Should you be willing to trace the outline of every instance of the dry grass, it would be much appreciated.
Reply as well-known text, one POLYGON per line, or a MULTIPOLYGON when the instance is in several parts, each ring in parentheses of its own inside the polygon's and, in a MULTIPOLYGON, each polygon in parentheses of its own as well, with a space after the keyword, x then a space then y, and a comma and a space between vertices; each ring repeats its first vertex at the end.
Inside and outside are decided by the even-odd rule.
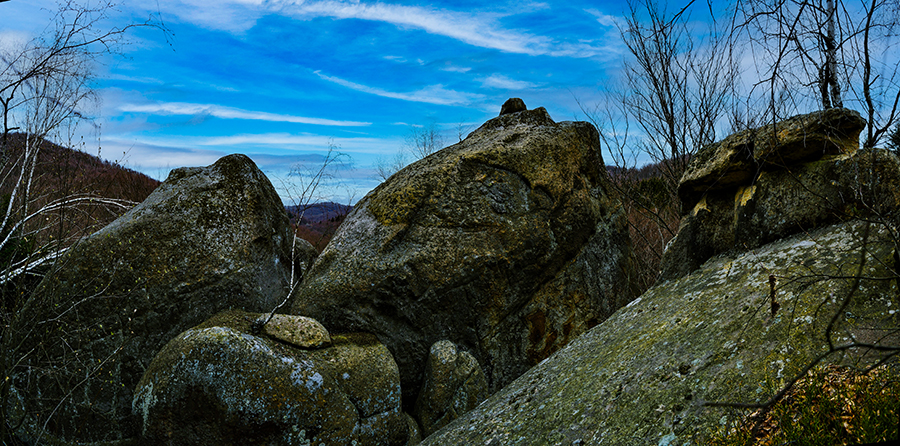
POLYGON ((894 362, 865 373, 849 368, 831 365, 815 369, 802 379, 779 401, 769 408, 757 410, 736 421, 713 438, 709 444, 716 446, 729 446, 822 445, 850 445, 898 440, 898 426, 900 419, 900 370, 894 362))

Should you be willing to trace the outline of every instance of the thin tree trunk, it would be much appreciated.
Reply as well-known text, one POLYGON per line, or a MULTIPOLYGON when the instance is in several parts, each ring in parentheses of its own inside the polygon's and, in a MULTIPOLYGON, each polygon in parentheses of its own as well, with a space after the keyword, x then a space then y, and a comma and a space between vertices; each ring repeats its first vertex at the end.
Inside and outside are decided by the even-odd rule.
POLYGON ((824 38, 825 54, 826 58, 822 90, 823 96, 830 96, 829 100, 823 97, 824 108, 828 108, 835 107, 839 108, 843 107, 841 89, 837 77, 837 68, 836 57, 837 47, 835 37, 836 4, 834 0, 826 0, 826 7, 827 12, 826 23, 826 34, 824 38), (828 90, 830 87, 830 95, 828 90))

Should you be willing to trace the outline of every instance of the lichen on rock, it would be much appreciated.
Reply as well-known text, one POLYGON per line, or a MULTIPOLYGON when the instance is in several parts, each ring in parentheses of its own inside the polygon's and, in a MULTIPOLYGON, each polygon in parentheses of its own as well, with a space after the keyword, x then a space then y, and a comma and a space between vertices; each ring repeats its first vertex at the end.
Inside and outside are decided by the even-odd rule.
POLYGON ((255 322, 262 324, 262 333, 274 339, 302 348, 318 348, 331 346, 331 338, 327 330, 317 321, 311 318, 300 316, 277 314, 264 314, 255 322))
POLYGON ((23 353, 39 348, 42 355, 27 354, 11 380, 23 403, 23 438, 40 431, 48 415, 54 416, 44 436, 65 443, 126 440, 137 435, 137 422, 131 414, 132 390, 158 350, 179 333, 230 307, 256 311, 271 311, 287 294, 292 267, 290 227, 284 207, 272 184, 246 155, 230 155, 207 167, 177 168, 147 199, 99 231, 77 244, 58 261, 13 323, 23 353))
POLYGON ((331 347, 309 350, 250 334, 252 324, 264 315, 229 310, 176 337, 163 348, 153 361, 137 387, 132 405, 135 413, 142 420, 141 441, 147 444, 177 443, 204 445, 239 444, 261 444, 284 445, 300 444, 349 445, 404 445, 409 437, 407 418, 400 410, 400 389, 398 370, 387 349, 369 334, 335 335, 331 347))
POLYGON ((508 113, 488 121, 460 143, 447 147, 405 168, 374 189, 354 207, 297 291, 291 313, 314 317, 332 331, 366 331, 377 335, 391 350, 400 367, 406 408, 411 409, 421 385, 424 366, 431 344, 447 339, 472 354, 483 368, 491 389, 498 389, 630 300, 634 295, 627 270, 632 253, 623 208, 610 194, 595 127, 585 122, 554 122, 544 108, 508 113))
MULTIPOLYGON (((640 444, 703 445, 729 411, 703 403, 717 401, 758 403, 766 400, 828 348, 824 330, 837 310, 842 310, 831 339, 838 347, 854 340, 897 346, 896 326, 900 326, 900 303, 893 259, 894 242, 884 227, 872 223, 867 241, 864 236, 866 223, 857 221, 844 223, 783 239, 738 255, 714 257, 689 276, 659 284, 531 370, 474 409, 424 440, 423 445, 505 444, 510 445, 601 444, 640 444), (846 308, 840 306, 853 288, 852 276, 859 266, 862 252, 868 257, 859 285, 846 308), (781 309, 771 314, 770 276, 776 277, 775 295, 781 309)), ((863 368, 886 357, 874 350, 853 349, 826 357, 826 361, 863 368)))

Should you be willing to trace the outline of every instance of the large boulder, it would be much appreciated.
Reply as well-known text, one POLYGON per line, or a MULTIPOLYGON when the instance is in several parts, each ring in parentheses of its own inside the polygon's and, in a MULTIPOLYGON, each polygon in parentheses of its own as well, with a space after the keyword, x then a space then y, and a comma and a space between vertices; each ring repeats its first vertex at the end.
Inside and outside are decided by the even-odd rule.
POLYGON ((463 140, 403 169, 364 197, 347 217, 298 290, 292 312, 317 318, 330 330, 373 332, 390 348, 400 367, 405 407, 411 409, 422 381, 423 367, 432 343, 446 339, 469 351, 483 368, 492 391, 500 388, 629 301, 634 296, 626 269, 632 254, 622 207, 610 197, 596 129, 586 122, 554 122, 544 108, 505 114, 487 122, 463 140))
MULTIPOLYGON (((329 445, 405 445, 409 434, 408 417, 400 411, 400 386, 398 369, 388 350, 370 334, 334 335, 331 346, 314 349, 300 348, 277 337, 253 334, 255 322, 268 315, 229 310, 173 338, 156 356, 135 390, 133 409, 142 422, 142 444, 236 445, 241 444, 289 445, 302 444, 329 445)), ((278 321, 283 324, 292 317, 279 315, 278 321)), ((298 320, 296 325, 308 325, 309 320, 298 320)), ((320 337, 312 332, 310 340, 320 337)))
POLYGON ((736 133, 719 142, 703 147, 692 159, 679 184, 679 193, 686 210, 693 208, 703 195, 709 192, 750 184, 761 168, 770 169, 789 166, 808 161, 814 161, 830 155, 851 155, 858 149, 858 138, 866 123, 856 111, 840 108, 835 108, 808 114, 795 116, 780 122, 736 133))
MULTIPOLYGON (((723 427, 734 410, 705 404, 711 402, 758 403, 768 400, 788 380, 800 374, 811 361, 828 351, 827 327, 837 313, 831 340, 838 349, 853 341, 896 347, 900 341, 896 329, 900 322, 897 304, 896 244, 885 227, 872 224, 867 238, 865 224, 857 221, 839 224, 771 243, 755 251, 711 259, 693 274, 655 287, 448 426, 425 439, 424 445, 668 445, 709 444, 709 435, 723 427), (849 277, 860 271, 861 252, 868 252, 858 288, 849 277), (780 306, 773 312, 772 297, 780 306)), ((824 362, 864 367, 890 355, 859 347, 827 355, 824 362)))
POLYGON ((786 236, 848 219, 883 214, 900 208, 900 193, 895 186, 900 180, 900 161, 891 153, 878 149, 858 151, 858 135, 864 124, 857 112, 841 109, 794 117, 779 124, 754 130, 759 134, 776 134, 780 138, 778 144, 757 137, 751 141, 748 131, 732 135, 721 142, 704 148, 691 162, 679 185, 683 214, 677 235, 670 241, 662 260, 661 280, 675 279, 691 272, 712 256, 727 251, 746 251, 786 236), (835 128, 823 127, 827 123, 835 128))
POLYGON ((284 206, 270 182, 247 156, 232 154, 207 167, 174 169, 165 182, 144 201, 106 227, 74 246, 46 277, 14 322, 22 362, 13 379, 13 392, 19 403, 15 413, 24 417, 22 436, 34 438, 39 434, 68 443, 127 439, 137 434, 137 424, 131 413, 132 391, 156 353, 173 337, 225 309, 238 308, 259 312, 270 311, 285 298, 291 275, 291 232, 284 206))

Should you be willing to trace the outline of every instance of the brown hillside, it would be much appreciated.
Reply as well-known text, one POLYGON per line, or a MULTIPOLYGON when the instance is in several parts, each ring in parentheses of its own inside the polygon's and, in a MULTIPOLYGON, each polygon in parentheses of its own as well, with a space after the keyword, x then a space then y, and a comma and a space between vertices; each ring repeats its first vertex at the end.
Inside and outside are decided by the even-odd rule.
MULTIPOLYGON (((31 213, 48 203, 76 194, 89 194, 96 197, 122 199, 137 203, 143 201, 161 182, 140 173, 80 151, 67 148, 44 140, 41 146, 32 181, 26 212, 31 213)), ((86 204, 49 213, 31 221, 28 230, 36 230, 39 226, 45 228, 37 233, 38 241, 44 241, 51 236, 70 241, 89 234, 109 223, 127 210, 120 207, 112 207, 93 204, 86 204), (52 234, 47 231, 47 227, 52 227, 52 234)), ((7 145, 0 152, 2 182, 0 186, 0 215, 5 215, 17 181, 22 173, 22 161, 26 138, 25 134, 18 133, 8 135, 7 145)), ((19 209, 23 206, 22 193, 18 190, 15 207, 19 209)), ((12 212, 22 214, 21 209, 12 212)), ((8 224, 4 231, 10 230, 8 224)))

